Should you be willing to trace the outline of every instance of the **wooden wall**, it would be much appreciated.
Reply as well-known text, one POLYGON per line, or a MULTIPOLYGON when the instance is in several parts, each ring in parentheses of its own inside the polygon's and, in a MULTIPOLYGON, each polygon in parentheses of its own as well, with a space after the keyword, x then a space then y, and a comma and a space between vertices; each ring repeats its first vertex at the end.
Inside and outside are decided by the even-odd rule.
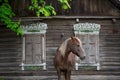
POLYGON ((19 70, 19 65, 21 61, 21 46, 22 48, 21 43, 21 38, 14 33, 9 30, 10 29, 5 28, 5 26, 0 25, 0 72, 4 72, 4 69, 6 71, 19 70))
MULTIPOLYGON (((80 22, 86 22, 97 23, 101 25, 100 36, 100 58, 101 70, 107 70, 118 71, 116 70, 120 69, 120 63, 119 65, 120 58, 119 54, 120 50, 120 41, 119 43, 120 37, 120 22, 118 19, 116 23, 114 23, 113 24, 112 19, 106 19, 108 20, 104 19, 81 19, 80 22)), ((47 34, 48 32, 47 37, 47 46, 48 52, 47 51, 48 56, 51 52, 52 55, 51 49, 50 51, 49 48, 52 49, 53 49, 58 46, 61 41, 61 36, 59 36, 63 33, 65 34, 64 39, 68 37, 72 37, 70 36, 73 35, 73 25, 75 22, 76 24, 75 19, 71 20, 52 20, 47 22, 48 24, 49 30, 48 28, 47 34), (55 35, 57 37, 54 37, 55 35), (52 35, 53 37, 51 37, 52 35)))
MULTIPOLYGON (((66 10, 62 10, 61 6, 57 0, 46 0, 47 2, 47 4, 53 3, 52 4, 55 8, 56 13, 57 11, 57 15, 61 15, 74 16, 89 15, 94 16, 98 15, 97 16, 99 15, 100 16, 119 16, 120 14, 120 10, 111 3, 110 0, 73 0, 69 2, 71 7, 72 8, 65 11, 66 10)), ((15 12, 16 16, 17 16, 21 17, 20 16, 24 17, 28 16, 26 17, 30 16, 28 17, 32 16, 36 16, 35 13, 36 12, 31 11, 28 9, 30 4, 31 4, 31 0, 10 0, 10 3, 14 12, 15 12)))
MULTIPOLYGON (((3 26, 5 25, 0 25, 0 75, 8 76, 9 74, 10 76, 17 75, 21 76, 24 75, 56 75, 56 72, 53 66, 53 56, 54 58, 56 48, 60 45, 62 41, 69 37, 70 37, 74 34, 73 31, 73 24, 77 23, 75 18, 64 19, 66 18, 54 18, 52 19, 43 19, 42 23, 43 22, 48 24, 48 29, 46 34, 47 44, 47 51, 46 49, 47 55, 47 70, 33 71, 21 71, 21 67, 19 65, 21 64, 22 48, 22 37, 20 36, 16 36, 16 34, 12 32, 8 29, 3 26), (62 39, 61 34, 65 34, 64 35, 62 39)), ((120 18, 117 18, 115 23, 111 18, 80 18, 80 21, 78 22, 86 22, 97 23, 101 25, 100 36, 100 47, 99 45, 100 51, 100 61, 101 69, 100 71, 92 70, 79 70, 77 71, 73 70, 72 74, 74 75, 83 74, 87 74, 106 75, 120 75, 120 18)))

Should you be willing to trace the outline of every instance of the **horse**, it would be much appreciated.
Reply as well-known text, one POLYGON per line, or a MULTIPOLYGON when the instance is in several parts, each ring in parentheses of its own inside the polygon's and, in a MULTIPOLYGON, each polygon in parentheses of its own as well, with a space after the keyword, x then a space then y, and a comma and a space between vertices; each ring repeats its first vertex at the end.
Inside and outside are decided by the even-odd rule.
POLYGON ((61 80, 61 75, 62 71, 65 79, 66 80, 70 80, 71 72, 75 63, 75 55, 77 55, 81 60, 85 59, 86 54, 85 53, 84 49, 83 49, 81 40, 77 37, 73 37, 66 39, 60 46, 59 48, 58 46, 54 59, 54 66, 57 71, 58 79, 59 80, 61 80))

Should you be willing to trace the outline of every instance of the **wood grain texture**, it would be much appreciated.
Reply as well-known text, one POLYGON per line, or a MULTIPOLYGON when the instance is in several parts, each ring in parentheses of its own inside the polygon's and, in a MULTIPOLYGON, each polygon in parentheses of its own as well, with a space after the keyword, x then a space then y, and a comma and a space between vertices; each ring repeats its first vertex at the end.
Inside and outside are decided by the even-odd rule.
MULTIPOLYGON (((87 16, 85 15, 97 16, 95 15, 104 16, 109 15, 109 16, 113 15, 111 16, 118 16, 120 15, 119 8, 115 7, 117 5, 113 5, 110 1, 111 0, 74 0, 69 2, 69 3, 71 7, 71 9, 65 10, 62 9, 60 3, 58 1, 54 0, 46 0, 47 3, 45 4, 50 4, 50 3, 54 6, 55 10, 57 13, 57 15, 61 15, 72 16, 72 15, 77 16, 83 15, 87 16)), ((17 16, 25 17, 36 16, 35 13, 35 11, 31 11, 28 9, 30 4, 31 4, 30 0, 22 0, 24 1, 19 0, 15 1, 15 0, 14 1, 10 0, 10 3, 12 7, 14 12, 15 12, 17 16)))
MULTIPOLYGON (((74 35, 73 28, 73 24, 77 23, 76 22, 75 19, 45 19, 42 21, 48 24, 48 27, 46 35, 46 43, 47 63, 47 69, 46 71, 42 70, 36 71, 21 71, 21 67, 19 65, 21 64, 22 56, 22 37, 20 36, 15 36, 17 35, 13 32, 12 32, 3 25, 0 26, 0 75, 7 76, 11 76, 18 75, 16 76, 33 75, 56 75, 56 72, 53 66, 53 58, 55 54, 55 52, 57 48, 62 42, 64 40, 73 35, 74 35), (61 33, 62 34, 64 33, 63 37, 61 37, 61 33)), ((99 44, 100 44, 99 48, 100 56, 100 61, 101 69, 100 71, 92 70, 79 70, 77 71, 73 70, 72 74, 75 75, 87 75, 85 74, 92 75, 120 75, 120 36, 120 19, 118 18, 116 23, 112 23, 112 21, 110 18, 102 19, 93 19, 89 18, 91 19, 80 19, 80 22, 90 22, 97 23, 101 25, 100 36, 99 44)))

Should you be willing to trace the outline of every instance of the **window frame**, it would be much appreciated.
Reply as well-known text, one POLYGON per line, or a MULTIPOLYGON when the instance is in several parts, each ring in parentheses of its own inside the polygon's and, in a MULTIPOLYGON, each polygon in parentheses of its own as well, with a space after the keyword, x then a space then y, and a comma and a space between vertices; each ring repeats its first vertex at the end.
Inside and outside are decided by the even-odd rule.
MULTIPOLYGON (((97 49, 95 54, 95 58, 96 62, 95 60, 96 63, 90 63, 90 60, 89 62, 87 58, 85 62, 86 63, 80 63, 76 62, 75 65, 75 69, 78 70, 78 67, 81 66, 93 66, 98 67, 95 69, 100 70, 100 66, 99 53, 99 38, 100 24, 92 23, 77 23, 79 24, 75 24, 73 25, 75 36, 82 35, 87 36, 88 39, 90 35, 94 35, 97 36, 97 44, 96 49, 97 49)), ((87 38, 88 43, 87 41, 87 52, 90 52, 88 51, 89 47, 89 42, 87 38)), ((76 58, 77 62, 79 60, 77 56, 76 58)), ((87 53, 87 57, 91 57, 88 55, 87 53)), ((96 45, 96 42, 95 43, 96 45)))
POLYGON ((21 68, 21 70, 25 70, 25 67, 32 67, 30 66, 35 67, 37 66, 38 68, 40 66, 41 67, 42 65, 42 69, 45 70, 46 70, 46 34, 47 24, 43 23, 34 23, 32 24, 26 25, 22 25, 22 27, 24 35, 22 37, 22 63, 20 64, 21 68), (27 64, 25 63, 26 59, 26 46, 25 48, 26 44, 25 46, 26 42, 26 38, 25 35, 41 35, 42 41, 41 45, 42 47, 42 59, 40 59, 44 61, 43 62, 39 64, 31 63, 33 64, 27 64), (38 30, 38 32, 33 32, 33 30, 38 30), (27 31, 30 30, 32 31, 27 31))

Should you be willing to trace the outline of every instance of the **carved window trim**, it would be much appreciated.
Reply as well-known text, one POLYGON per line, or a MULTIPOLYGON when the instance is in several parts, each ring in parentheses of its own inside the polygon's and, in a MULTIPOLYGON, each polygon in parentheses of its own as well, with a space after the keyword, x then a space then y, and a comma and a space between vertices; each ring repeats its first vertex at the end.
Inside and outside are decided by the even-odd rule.
MULTIPOLYGON (((83 35, 87 36, 88 39, 88 36, 95 35, 97 36, 97 42, 99 42, 99 37, 100 28, 100 24, 93 23, 89 23, 85 22, 87 23, 81 23, 75 24, 73 25, 75 36, 82 35, 83 37, 83 35)), ((85 64, 79 63, 76 62, 75 65, 75 69, 78 70, 78 67, 81 66, 96 66, 98 71, 99 69, 100 71, 100 67, 99 56, 99 43, 98 43, 96 47, 97 50, 95 54, 97 62, 96 60, 96 63, 89 63, 88 59, 87 61, 86 59, 87 62, 85 64)), ((88 46, 89 47, 87 43, 87 50, 88 50, 88 46)), ((77 56, 76 59, 78 60, 77 56)), ((88 52, 88 51, 87 51, 87 52, 88 52)))
POLYGON ((21 68, 21 70, 25 70, 25 67, 41 67, 42 65, 42 69, 45 70, 46 70, 46 34, 47 24, 43 23, 32 23, 34 24, 22 25, 21 26, 24 34, 22 40, 23 41, 22 44, 22 63, 20 64, 21 68), (25 46, 26 42, 25 44, 26 40, 26 39, 25 35, 41 35, 42 43, 41 42, 42 50, 42 58, 43 62, 39 64, 34 64, 36 63, 31 64, 27 64, 25 63, 26 57, 26 52, 25 54, 26 50, 25 46))

